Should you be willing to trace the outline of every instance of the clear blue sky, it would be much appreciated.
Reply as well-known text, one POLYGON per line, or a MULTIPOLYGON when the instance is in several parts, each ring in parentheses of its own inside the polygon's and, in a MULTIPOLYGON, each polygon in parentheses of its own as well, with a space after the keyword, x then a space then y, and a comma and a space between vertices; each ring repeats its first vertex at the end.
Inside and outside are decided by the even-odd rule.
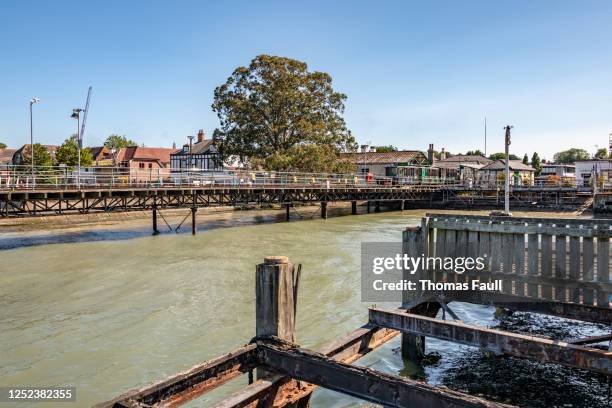
POLYGON ((254 56, 264 53, 295 58, 307 62, 310 68, 331 73, 336 89, 347 94, 345 119, 357 140, 424 150, 430 142, 454 152, 483 147, 483 117, 488 116, 489 152, 503 150, 503 126, 508 123, 515 125, 512 149, 518 155, 536 150, 549 159, 554 152, 577 145, 593 152, 595 145, 606 146, 612 126, 612 1, 384 1, 376 2, 338 1, 280 2, 238 1, 30 1, 4 0, 0 7, 0 140, 14 147, 29 141, 28 100, 36 95, 42 102, 35 106, 35 139, 41 143, 58 144, 75 130, 76 124, 69 118, 72 108, 84 105, 88 85, 94 88, 84 144, 97 146, 111 133, 124 134, 151 147, 185 143, 186 137, 203 127, 210 136, 218 121, 210 108, 214 88, 223 83, 237 65, 247 65, 254 56))

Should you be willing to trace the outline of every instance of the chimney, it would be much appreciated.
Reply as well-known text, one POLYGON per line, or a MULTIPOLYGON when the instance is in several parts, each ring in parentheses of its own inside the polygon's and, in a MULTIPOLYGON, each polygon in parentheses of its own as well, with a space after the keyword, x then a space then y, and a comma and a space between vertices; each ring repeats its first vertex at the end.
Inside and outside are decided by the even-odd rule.
POLYGON ((176 150, 176 142, 173 142, 172 148, 176 150))
POLYGON ((435 160, 434 144, 429 144, 429 147, 427 151, 427 157, 430 164, 433 164, 435 160))
POLYGON ((197 139, 197 143, 199 143, 205 140, 205 134, 203 129, 200 129, 198 132, 197 139))
POLYGON ((442 160, 446 159, 446 155, 445 148, 442 148, 440 154, 440 160, 442 160))

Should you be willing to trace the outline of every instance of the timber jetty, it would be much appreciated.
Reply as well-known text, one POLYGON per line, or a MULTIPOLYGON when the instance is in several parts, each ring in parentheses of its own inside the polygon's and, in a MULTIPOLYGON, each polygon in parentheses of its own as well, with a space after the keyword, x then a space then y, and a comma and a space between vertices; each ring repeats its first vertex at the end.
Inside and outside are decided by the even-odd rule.
POLYGON ((431 215, 422 219, 421 226, 406 229, 403 236, 405 253, 444 256, 471 256, 484 253, 491 254, 485 268, 474 275, 422 269, 417 271, 419 276, 446 282, 478 278, 482 282, 504 279, 504 292, 488 292, 479 297, 461 295, 455 292, 433 292, 405 293, 401 308, 388 310, 371 306, 367 323, 348 335, 317 351, 301 348, 296 337, 297 301, 301 269, 284 256, 269 257, 256 267, 255 337, 244 346, 152 385, 125 393, 95 407, 167 407, 180 405, 245 374, 249 381, 243 388, 213 405, 217 408, 244 407, 307 407, 313 390, 322 387, 388 407, 509 407, 507 405, 407 378, 387 374, 350 364, 401 334, 403 357, 418 362, 424 355, 426 336, 480 348, 497 354, 568 366, 612 376, 612 352, 593 347, 595 343, 612 340, 612 334, 562 341, 465 324, 449 309, 448 302, 456 300, 607 324, 612 321, 610 271, 610 247, 611 223, 604 220, 551 219, 441 215, 431 215), (435 318, 441 308, 456 320, 435 318))

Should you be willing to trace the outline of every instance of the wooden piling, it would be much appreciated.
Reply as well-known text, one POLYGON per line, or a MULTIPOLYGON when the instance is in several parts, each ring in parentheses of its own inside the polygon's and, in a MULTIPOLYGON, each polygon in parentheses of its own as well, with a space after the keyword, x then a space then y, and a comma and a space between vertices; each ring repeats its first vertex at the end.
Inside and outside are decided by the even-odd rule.
POLYGON ((286 210, 286 221, 289 222, 290 220, 290 204, 286 204, 285 206, 286 210))
POLYGON ((327 202, 323 201, 321 203, 321 218, 323 219, 327 219, 327 202))
POLYGON ((357 203, 356 201, 352 201, 351 204, 351 211, 352 215, 356 215, 357 213, 357 203))
POLYGON ((157 205, 156 200, 154 197, 154 202, 152 208, 152 221, 153 235, 158 235, 159 233, 158 227, 157 224, 157 205))
POLYGON ((380 212, 380 201, 376 201, 375 204, 375 211, 376 213, 380 212))
POLYGON ((195 193, 193 196, 193 200, 191 209, 192 221, 192 235, 196 235, 196 215, 197 209, 196 202, 196 198, 195 193))
POLYGON ((371 211, 371 205, 370 201, 367 201, 367 213, 369 214, 371 211))
POLYGON ((291 342, 295 342, 295 328, 294 267, 286 256, 272 256, 264 258, 264 263, 257 265, 256 270, 256 336, 275 336, 291 342))

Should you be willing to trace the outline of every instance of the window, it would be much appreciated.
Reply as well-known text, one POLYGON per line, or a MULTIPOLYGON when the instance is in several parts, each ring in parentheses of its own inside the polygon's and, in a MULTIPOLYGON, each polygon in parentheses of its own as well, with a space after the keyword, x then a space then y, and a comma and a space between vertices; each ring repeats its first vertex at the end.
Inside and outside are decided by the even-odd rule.
POLYGON ((153 165, 152 167, 152 163, 149 163, 148 166, 149 169, 152 169, 153 165))
POLYGON ((143 163, 139 163, 139 167, 140 169, 144 169, 145 168, 145 164, 143 163))

